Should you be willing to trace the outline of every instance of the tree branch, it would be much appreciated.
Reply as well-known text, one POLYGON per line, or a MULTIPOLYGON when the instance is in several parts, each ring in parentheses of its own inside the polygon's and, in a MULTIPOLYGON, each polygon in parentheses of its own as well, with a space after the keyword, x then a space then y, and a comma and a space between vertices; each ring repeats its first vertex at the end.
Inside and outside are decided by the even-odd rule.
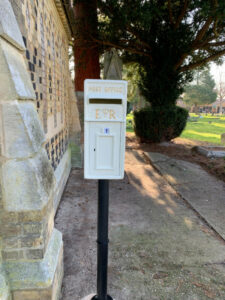
POLYGON ((214 36, 209 38, 208 38, 205 40, 196 44, 195 47, 194 46, 192 50, 202 49, 202 48, 212 41, 216 39, 215 38, 214 36))
POLYGON ((225 49, 222 50, 214 54, 209 56, 206 58, 199 61, 198 62, 187 65, 184 66, 179 69, 179 72, 182 72, 194 69, 194 68, 199 67, 206 63, 216 59, 225 54, 225 49))
POLYGON ((195 45, 195 44, 203 38, 206 32, 213 21, 213 19, 211 15, 206 21, 202 28, 201 29, 198 33, 195 39, 192 44, 194 47, 195 45))
MULTIPOLYGON (((191 51, 196 50, 204 46, 209 41, 214 39, 216 37, 211 38, 206 41, 202 42, 200 42, 203 38, 209 27, 213 21, 213 18, 210 16, 206 21, 202 28, 201 29, 198 33, 195 39, 192 43, 191 47, 191 51)), ((181 57, 177 63, 174 68, 176 70, 181 66, 185 59, 190 53, 184 53, 181 57)))
POLYGON ((171 4, 171 0, 168 0, 168 5, 169 15, 169 19, 172 26, 174 23, 173 17, 171 4))
POLYGON ((127 31, 134 35, 139 41, 136 41, 140 44, 141 44, 150 50, 151 50, 151 49, 150 45, 141 39, 139 34, 134 30, 135 29, 131 27, 133 26, 127 25, 127 31))
POLYGON ((107 4, 105 0, 105 2, 102 1, 98 1, 98 7, 101 13, 102 13, 108 16, 113 17, 115 13, 116 9, 111 5, 107 4))
POLYGON ((225 41, 222 41, 220 42, 208 43, 207 45, 210 47, 217 47, 225 45, 225 41))
POLYGON ((132 47, 134 48, 128 46, 124 44, 125 45, 119 45, 115 43, 109 41, 105 41, 94 38, 96 37, 91 37, 92 40, 97 43, 101 45, 109 46, 109 47, 123 50, 128 51, 132 53, 146 56, 150 58, 151 60, 152 58, 152 56, 148 53, 144 51, 138 51, 136 47, 132 47))
MULTIPOLYGON (((212 22, 214 21, 213 30, 213 31, 216 37, 217 35, 216 29, 218 20, 214 20, 212 16, 209 16, 202 28, 198 33, 195 40, 193 42, 194 47, 195 45, 198 41, 202 40, 204 36, 209 28, 212 22)), ((218 1, 216 0, 212 0, 212 8, 211 8, 214 13, 215 11, 215 10, 218 6, 218 1)))
POLYGON ((182 64, 185 59, 189 54, 190 53, 185 53, 182 55, 181 56, 179 60, 175 66, 174 67, 175 72, 182 64))
POLYGON ((189 1, 190 0, 185 0, 183 6, 182 11, 181 9, 180 15, 179 15, 174 27, 176 29, 178 28, 185 14, 188 7, 189 1))

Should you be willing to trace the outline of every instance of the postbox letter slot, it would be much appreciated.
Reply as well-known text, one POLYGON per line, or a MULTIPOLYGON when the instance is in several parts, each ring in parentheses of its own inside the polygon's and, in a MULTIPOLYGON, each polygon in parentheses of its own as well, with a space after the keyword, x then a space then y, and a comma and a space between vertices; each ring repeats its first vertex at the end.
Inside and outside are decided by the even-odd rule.
POLYGON ((114 104, 121 105, 122 103, 122 99, 105 99, 95 98, 91 98, 90 100, 89 98, 89 103, 92 104, 114 104))

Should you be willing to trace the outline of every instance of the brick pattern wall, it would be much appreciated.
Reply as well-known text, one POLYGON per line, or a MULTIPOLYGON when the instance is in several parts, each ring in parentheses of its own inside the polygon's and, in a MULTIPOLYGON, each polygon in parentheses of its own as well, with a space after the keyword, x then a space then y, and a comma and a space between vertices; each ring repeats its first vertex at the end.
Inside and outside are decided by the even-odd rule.
POLYGON ((59 14, 55 5, 54 0, 11 0, 12 5, 18 21, 26 49, 25 55, 30 76, 36 96, 36 108, 43 126, 46 137, 46 149, 53 168, 56 169, 60 161, 68 146, 69 106, 69 80, 70 80, 68 52, 68 37, 61 20, 59 14))
POLYGON ((51 160, 52 166, 54 169, 55 170, 60 161, 64 154, 67 149, 68 145, 68 130, 66 127, 66 130, 63 130, 57 134, 48 141, 45 146, 48 156, 49 159, 51 160))

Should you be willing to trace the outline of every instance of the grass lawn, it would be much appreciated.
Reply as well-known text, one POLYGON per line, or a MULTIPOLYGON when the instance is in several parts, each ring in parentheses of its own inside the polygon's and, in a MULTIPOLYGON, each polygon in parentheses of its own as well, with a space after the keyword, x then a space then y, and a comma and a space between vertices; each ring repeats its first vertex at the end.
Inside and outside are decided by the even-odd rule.
POLYGON ((134 132, 133 127, 133 114, 128 114, 126 118, 126 131, 129 132, 134 132))
MULTIPOLYGON (((210 142, 208 143, 220 144, 220 137, 222 133, 225 133, 225 116, 221 117, 219 116, 203 115, 200 117, 196 115, 192 114, 190 114, 191 116, 187 123, 186 127, 181 136, 181 137, 194 140, 203 141, 210 142)), ((127 118, 127 132, 133 132, 133 115, 128 113, 127 118)))
POLYGON ((207 115, 201 115, 203 116, 199 117, 191 113, 191 117, 188 121, 186 127, 181 136, 182 137, 186 138, 200 141, 204 141, 217 144, 220 144, 220 137, 222 133, 225 133, 225 117, 207 115))

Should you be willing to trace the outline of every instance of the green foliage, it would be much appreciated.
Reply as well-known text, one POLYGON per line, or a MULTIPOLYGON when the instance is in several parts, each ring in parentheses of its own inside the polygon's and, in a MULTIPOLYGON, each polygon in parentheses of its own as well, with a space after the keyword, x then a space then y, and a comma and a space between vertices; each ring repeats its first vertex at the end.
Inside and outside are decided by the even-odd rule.
POLYGON ((134 114, 130 113, 126 116, 126 131, 129 132, 133 132, 133 115, 134 114))
POLYGON ((139 73, 141 80, 140 88, 142 93, 145 97, 153 106, 174 105, 178 97, 183 91, 183 86, 192 80, 192 70, 207 63, 212 60, 219 62, 221 56, 225 54, 225 0, 172 0, 168 1, 158 0, 98 0, 98 6, 100 11, 99 28, 99 42, 105 49, 113 47, 120 49, 124 62, 136 62, 139 66, 139 73))
POLYGON ((136 135, 140 138, 141 142, 157 142, 168 141, 176 137, 180 136, 185 127, 188 116, 188 111, 180 107, 174 106, 170 106, 168 107, 150 107, 139 110, 134 112, 134 130, 136 135))
MULTIPOLYGON (((162 58, 161 63, 159 59, 158 67, 152 68, 146 63, 145 67, 140 67, 139 73, 141 78, 139 86, 142 94, 151 105, 156 107, 166 105, 175 105, 176 101, 181 93, 182 94, 185 82, 191 80, 192 77, 182 76, 184 75, 173 71, 171 62, 166 63, 162 58)), ((167 59, 170 60, 170 58, 167 59)))
POLYGON ((124 65, 123 70, 123 79, 128 81, 128 93, 127 98, 128 96, 128 102, 135 104, 138 102, 139 98, 139 90, 138 86, 140 79, 140 77, 138 73, 138 65, 134 63, 132 64, 128 64, 124 65))
POLYGON ((196 73, 196 77, 197 77, 194 83, 190 84, 185 87, 185 93, 183 99, 188 105, 207 104, 209 104, 215 102, 217 97, 217 93, 215 91, 215 82, 210 73, 208 69, 196 73))

